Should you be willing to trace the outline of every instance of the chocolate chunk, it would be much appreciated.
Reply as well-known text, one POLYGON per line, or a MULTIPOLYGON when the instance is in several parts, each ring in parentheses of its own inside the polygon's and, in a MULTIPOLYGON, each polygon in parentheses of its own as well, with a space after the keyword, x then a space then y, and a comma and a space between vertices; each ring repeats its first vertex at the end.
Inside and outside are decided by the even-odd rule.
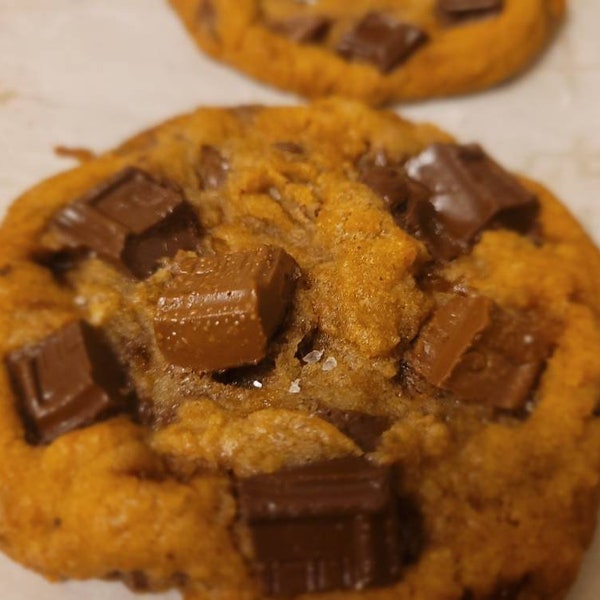
POLYGON ((304 15, 297 16, 287 20, 271 24, 272 29, 297 43, 312 43, 321 41, 328 33, 332 24, 330 19, 319 15, 304 15))
POLYGON ((281 323, 291 302, 297 270, 297 266, 293 258, 280 248, 262 246, 253 251, 233 253, 214 257, 198 257, 179 262, 179 272, 165 288, 158 302, 154 323, 158 344, 165 357, 173 364, 202 371, 217 371, 259 362, 265 357, 269 340, 281 323))
POLYGON ((438 12, 444 17, 451 20, 463 20, 477 17, 481 17, 496 14, 503 9, 504 0, 438 0, 437 5, 438 12))
POLYGON ((390 467, 373 465, 363 458, 346 457, 270 474, 238 480, 237 487, 241 517, 249 525, 253 541, 255 569, 267 595, 284 596, 344 589, 361 590, 370 587, 389 585, 400 578, 405 551, 398 500, 392 488, 392 476, 390 467))
POLYGON ((402 208, 410 198, 409 179, 402 167, 396 166, 383 166, 372 164, 361 167, 360 180, 382 198, 388 208, 393 212, 402 208))
POLYGON ((409 360, 412 367, 432 385, 452 392, 462 401, 483 403, 499 409, 514 411, 523 409, 539 377, 549 353, 549 343, 528 318, 522 315, 512 315, 501 309, 490 299, 478 296, 465 296, 455 295, 447 303, 436 310, 431 320, 421 332, 409 360))
POLYGON ((49 224, 48 229, 59 241, 58 254, 87 250, 140 278, 145 278, 158 268, 161 259, 174 256, 178 250, 196 250, 199 242, 199 226, 193 210, 177 187, 172 184, 159 182, 137 168, 128 168, 81 199, 66 206, 55 214, 49 224))
POLYGON ((346 411, 328 407, 324 407, 317 410, 315 415, 327 421, 336 427, 345 435, 351 439, 365 452, 370 452, 375 450, 383 433, 391 426, 391 421, 388 417, 371 415, 356 411, 346 411))
POLYGON ((126 380, 116 358, 98 331, 83 321, 71 323, 37 343, 13 352, 7 356, 6 361, 12 384, 30 441, 36 444, 47 444, 61 435, 75 429, 87 426, 127 408, 127 400, 124 391, 126 380))
POLYGON ((229 163, 217 149, 208 145, 202 145, 199 161, 197 168, 197 172, 201 180, 202 189, 215 189, 220 187, 226 182, 230 168, 229 163))
POLYGON ((539 210, 538 199, 484 152, 479 145, 435 144, 407 162, 405 167, 409 176, 429 189, 431 196, 414 198, 409 204, 406 219, 407 227, 425 242, 435 257, 449 260, 470 249, 482 231, 492 228, 505 227, 526 235, 534 227, 539 210))
POLYGON ((388 15, 373 12, 368 14, 350 31, 345 34, 338 43, 337 49, 338 53, 347 59, 367 61, 373 64, 384 73, 389 72, 407 59, 428 39, 426 34, 418 28, 412 25, 400 22, 388 15))

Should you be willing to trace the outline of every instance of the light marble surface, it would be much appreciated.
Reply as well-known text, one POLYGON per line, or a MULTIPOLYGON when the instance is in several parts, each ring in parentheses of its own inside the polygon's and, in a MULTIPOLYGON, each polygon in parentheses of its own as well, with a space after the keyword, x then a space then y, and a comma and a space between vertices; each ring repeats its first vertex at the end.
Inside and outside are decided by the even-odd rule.
MULTIPOLYGON (((9 201, 40 179, 76 164, 53 153, 55 145, 83 146, 100 152, 139 130, 198 105, 255 103, 276 104, 297 102, 294 98, 254 83, 198 54, 162 0, 0 0, 0 212, 9 201)), ((401 111, 411 118, 436 122, 464 140, 479 140, 506 165, 543 181, 562 197, 596 240, 600 242, 600 210, 596 194, 600 194, 600 38, 596 29, 600 19, 600 0, 573 0, 570 20, 555 44, 527 75, 505 86, 480 95, 405 106, 401 111)), ((51 585, 0 556, 0 598, 10 600, 127 600, 136 598, 120 585, 96 582, 51 585)), ((596 539, 569 600, 598 600, 600 596, 600 539, 596 539)), ((177 599, 176 593, 156 596, 157 600, 177 599)))

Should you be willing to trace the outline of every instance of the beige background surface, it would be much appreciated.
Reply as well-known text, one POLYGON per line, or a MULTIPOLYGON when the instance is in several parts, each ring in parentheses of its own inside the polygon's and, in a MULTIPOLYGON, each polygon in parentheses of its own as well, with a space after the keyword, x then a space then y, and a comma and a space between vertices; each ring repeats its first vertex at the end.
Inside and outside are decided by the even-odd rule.
MULTIPOLYGON (((256 103, 293 103, 297 99, 254 83, 198 54, 162 0, 0 0, 0 211, 21 192, 43 177, 75 165, 72 160, 57 157, 52 151, 56 145, 83 146, 100 152, 139 130, 198 105, 256 103)), ((554 46, 525 77, 485 94, 403 107, 402 112, 411 118, 435 121, 464 140, 479 140, 506 165, 541 180, 558 193, 584 223, 590 233, 600 242, 600 34, 600 0, 572 0, 571 18, 554 46)), ((119 585, 96 582, 51 585, 0 556, 0 598, 8 600, 124 600, 136 598, 119 585)), ((600 600, 600 535, 597 539, 569 600, 600 600)), ((176 593, 155 597, 161 600, 178 598, 176 593)))

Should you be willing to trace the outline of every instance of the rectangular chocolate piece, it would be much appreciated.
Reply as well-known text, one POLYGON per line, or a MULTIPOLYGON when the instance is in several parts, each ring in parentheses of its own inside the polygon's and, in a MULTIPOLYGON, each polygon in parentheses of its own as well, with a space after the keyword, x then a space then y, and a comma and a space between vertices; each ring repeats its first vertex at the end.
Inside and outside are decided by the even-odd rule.
POLYGON ((266 356, 269 340, 283 320, 292 298, 298 268, 293 258, 282 249, 263 245, 255 250, 222 255, 198 257, 180 262, 177 267, 179 271, 165 288, 158 302, 154 320, 154 327, 158 345, 166 359, 173 364, 202 371, 217 371, 249 364, 256 364, 266 356))
POLYGON ((125 378, 116 358, 96 329, 81 321, 71 323, 38 343, 10 353, 5 360, 30 441, 37 444, 49 443, 61 435, 78 428, 90 425, 105 417, 126 409, 128 400, 124 395, 125 378))
POLYGON ((485 404, 504 410, 520 410, 524 407, 539 377, 549 353, 549 344, 526 316, 512 315, 501 309, 490 299, 479 296, 456 296, 436 310, 431 320, 421 332, 409 360, 414 369, 433 385, 453 392, 460 400, 485 404))
POLYGON ((61 252, 87 250, 141 278, 147 277, 158 268, 161 259, 172 257, 179 250, 197 250, 200 234, 198 221, 192 208, 186 201, 182 193, 176 186, 155 180, 146 173, 136 168, 128 168, 81 199, 70 204, 57 212, 49 223, 48 229, 58 239, 61 252))
POLYGON ((388 15, 371 11, 355 27, 344 35, 338 43, 337 50, 340 55, 350 60, 362 60, 373 64, 383 73, 390 72, 406 60, 423 44, 427 41, 427 35, 420 29, 412 25, 400 22, 388 15))
POLYGON ((525 188, 510 174, 494 161, 477 145, 434 144, 406 163, 405 167, 409 176, 427 188, 431 194, 428 199, 418 198, 409 204, 406 222, 409 231, 424 241, 428 246, 434 257, 449 260, 470 249, 482 231, 492 228, 503 227, 525 234, 532 232, 539 210, 539 204, 535 195, 525 188))
POLYGON ((363 458, 345 457, 285 471, 238 480, 237 485, 241 518, 250 526, 253 541, 255 568, 267 595, 285 596, 345 589, 361 590, 370 587, 388 585, 400 578, 404 554, 403 540, 397 498, 393 491, 389 467, 373 465, 363 458))

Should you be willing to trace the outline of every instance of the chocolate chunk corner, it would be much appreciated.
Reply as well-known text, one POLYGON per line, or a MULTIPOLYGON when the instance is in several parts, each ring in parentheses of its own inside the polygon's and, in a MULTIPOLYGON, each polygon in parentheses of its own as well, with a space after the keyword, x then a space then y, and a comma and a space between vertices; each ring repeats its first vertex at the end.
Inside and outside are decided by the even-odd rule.
POLYGON ((347 589, 356 590, 389 585, 401 578, 406 552, 398 499, 393 489, 391 468, 372 464, 363 458, 348 457, 311 464, 303 467, 237 480, 240 516, 250 529, 254 550, 254 567, 266 595, 289 596, 347 589))
POLYGON ((48 444, 63 434, 78 428, 88 426, 104 418, 128 409, 131 400, 125 392, 126 378, 116 358, 99 331, 82 321, 70 323, 37 343, 7 354, 6 362, 19 410, 24 420, 28 439, 35 444, 48 444))
POLYGON ((209 257, 198 257, 185 264, 163 291, 156 308, 154 327, 158 345, 166 359, 173 364, 206 372, 212 372, 258 363, 265 358, 269 341, 282 322, 290 305, 299 268, 294 259, 281 248, 262 246, 254 250, 209 257))
POLYGON ((138 168, 130 167, 92 190, 81 199, 71 203, 57 212, 48 224, 48 231, 57 241, 56 253, 69 254, 85 251, 91 252, 140 279, 149 276, 159 267, 161 259, 173 257, 178 250, 195 250, 199 244, 200 230, 196 215, 178 186, 172 183, 158 180, 138 168))
POLYGON ((463 296, 457 294, 436 310, 429 323, 423 328, 409 357, 409 365, 432 385, 450 391, 461 401, 476 402, 506 411, 519 411, 524 408, 538 380, 550 352, 550 343, 529 317, 504 311, 491 300, 481 296, 463 296))
POLYGON ((535 230, 539 209, 538 199, 515 178, 487 155, 479 145, 434 144, 406 163, 405 168, 410 178, 422 184, 429 192, 428 196, 415 197, 409 202, 405 219, 407 227, 412 234, 423 240, 435 258, 449 260, 469 251, 484 229, 505 228, 524 235, 535 230))
POLYGON ((370 12, 341 38, 337 46, 337 52, 346 59, 363 61, 371 63, 383 73, 388 73, 397 67, 411 56, 428 38, 427 34, 416 26, 398 21, 393 17, 384 13, 370 12))

